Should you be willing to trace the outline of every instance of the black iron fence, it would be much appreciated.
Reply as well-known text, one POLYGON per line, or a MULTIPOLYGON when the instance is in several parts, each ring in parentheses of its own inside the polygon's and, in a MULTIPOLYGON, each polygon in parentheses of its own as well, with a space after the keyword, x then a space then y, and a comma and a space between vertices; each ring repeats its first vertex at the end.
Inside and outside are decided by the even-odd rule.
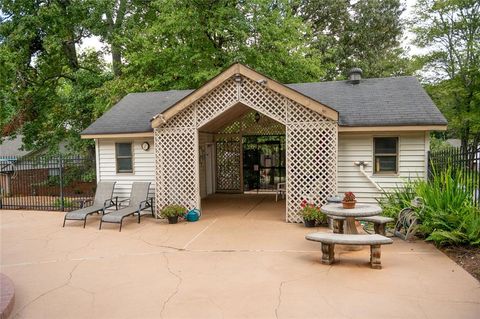
POLYGON ((447 169, 451 169, 452 173, 455 173, 461 171, 464 176, 466 181, 465 188, 471 192, 474 202, 480 207, 480 148, 477 146, 469 146, 467 147, 453 147, 443 150, 429 153, 429 179, 433 179, 436 172, 446 171, 447 169))
POLYGON ((20 157, 0 155, 0 209, 60 210, 67 211, 80 208, 84 200, 93 198, 96 186, 95 161, 93 157, 85 156, 65 156, 61 155, 49 156, 36 156, 20 157))

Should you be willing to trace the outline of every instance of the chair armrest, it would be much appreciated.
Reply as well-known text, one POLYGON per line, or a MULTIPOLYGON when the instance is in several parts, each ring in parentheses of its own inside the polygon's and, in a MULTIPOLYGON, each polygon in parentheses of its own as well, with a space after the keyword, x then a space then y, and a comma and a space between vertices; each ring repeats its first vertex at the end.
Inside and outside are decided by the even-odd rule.
POLYGON ((139 211, 152 207, 153 201, 153 197, 150 197, 145 200, 140 202, 139 205, 139 211), (144 206, 143 208, 141 207, 144 206))
POLYGON ((124 204, 125 202, 129 202, 131 200, 129 199, 125 199, 123 200, 117 201, 117 203, 118 207, 127 206, 129 206, 124 204))
POLYGON ((80 204, 80 208, 84 208, 86 207, 86 203, 91 202, 93 202, 93 199, 91 198, 87 198, 89 199, 78 200, 77 203, 79 200, 80 204))
POLYGON ((116 197, 113 197, 104 201, 104 209, 109 208, 113 206, 117 206, 118 200, 118 196, 114 196, 116 197))

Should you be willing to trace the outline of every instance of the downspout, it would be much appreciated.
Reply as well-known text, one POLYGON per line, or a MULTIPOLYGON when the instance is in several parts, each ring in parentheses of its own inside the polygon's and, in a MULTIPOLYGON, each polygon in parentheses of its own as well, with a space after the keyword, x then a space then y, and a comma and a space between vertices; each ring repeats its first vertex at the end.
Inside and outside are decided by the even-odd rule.
POLYGON ((366 162, 362 161, 361 161, 354 162, 354 164, 359 167, 360 172, 374 185, 379 191, 382 191, 382 189, 378 184, 378 183, 373 180, 365 171, 364 169, 367 164, 366 162))

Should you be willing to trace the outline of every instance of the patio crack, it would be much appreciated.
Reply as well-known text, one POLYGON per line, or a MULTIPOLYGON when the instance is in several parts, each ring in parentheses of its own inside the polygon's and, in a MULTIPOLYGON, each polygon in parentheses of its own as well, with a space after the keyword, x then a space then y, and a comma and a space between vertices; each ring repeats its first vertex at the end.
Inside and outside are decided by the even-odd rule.
POLYGON ((163 314, 166 308, 168 303, 172 300, 177 293, 178 293, 180 285, 182 284, 183 280, 179 275, 172 271, 169 260, 166 254, 166 253, 161 254, 163 255, 165 259, 168 272, 172 275, 178 279, 178 281, 174 291, 170 294, 168 298, 163 302, 162 307, 160 314, 160 318, 163 318, 163 314))
POLYGON ((278 319, 278 311, 281 305, 282 301, 282 289, 285 283, 286 285, 287 281, 281 281, 278 290, 279 291, 278 296, 278 300, 277 305, 275 309, 275 317, 278 319))
POLYGON ((43 293, 38 296, 26 304, 21 308, 18 310, 14 317, 16 318, 19 317, 24 310, 40 299, 51 293, 64 287, 69 286, 74 273, 78 267, 83 261, 81 261, 75 265, 69 273, 68 278, 66 282, 43 293))
POLYGON ((152 247, 163 248, 169 249, 177 251, 185 251, 185 249, 180 248, 172 246, 157 244, 156 244, 149 242, 142 237, 137 238, 146 244, 152 247))

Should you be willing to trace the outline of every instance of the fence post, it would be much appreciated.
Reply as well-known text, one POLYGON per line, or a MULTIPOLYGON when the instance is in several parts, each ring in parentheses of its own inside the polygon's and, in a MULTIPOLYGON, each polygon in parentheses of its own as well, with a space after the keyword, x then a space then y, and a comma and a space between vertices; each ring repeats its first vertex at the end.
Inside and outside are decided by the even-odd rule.
POLYGON ((64 200, 63 181, 63 159, 61 154, 58 155, 59 171, 59 181, 60 193, 61 211, 64 211, 64 200))

